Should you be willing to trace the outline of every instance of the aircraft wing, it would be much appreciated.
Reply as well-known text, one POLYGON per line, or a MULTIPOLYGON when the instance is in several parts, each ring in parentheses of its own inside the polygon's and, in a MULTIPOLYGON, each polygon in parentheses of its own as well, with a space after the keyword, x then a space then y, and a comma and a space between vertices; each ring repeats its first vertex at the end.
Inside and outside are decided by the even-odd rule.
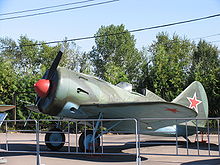
POLYGON ((7 113, 0 113, 0 128, 1 126, 3 123, 3 122, 7 116, 7 113))
MULTIPOLYGON (((195 117, 197 116, 197 112, 187 107, 175 103, 163 102, 130 102, 126 103, 122 103, 104 104, 98 104, 82 105, 80 106, 80 110, 84 111, 86 113, 90 114, 94 114, 94 118, 99 112, 103 113, 104 118, 109 118, 113 119, 118 118, 137 118, 135 119, 142 118, 188 118, 195 117)), ((147 127, 158 128, 171 125, 174 125, 182 122, 186 120, 177 120, 179 121, 173 120, 143 120, 142 123, 147 127)))
POLYGON ((0 112, 6 112, 4 111, 10 110, 16 107, 13 105, 0 105, 0 112))

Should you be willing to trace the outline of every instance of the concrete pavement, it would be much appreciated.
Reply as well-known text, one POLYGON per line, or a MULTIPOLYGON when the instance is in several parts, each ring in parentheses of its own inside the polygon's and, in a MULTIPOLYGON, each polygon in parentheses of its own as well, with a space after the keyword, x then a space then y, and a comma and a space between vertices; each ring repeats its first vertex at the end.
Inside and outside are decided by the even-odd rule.
MULTIPOLYGON (((141 157, 142 161, 141 164, 154 165, 181 165, 187 165, 198 164, 202 165, 206 164, 220 164, 219 149, 217 136, 213 135, 210 138, 210 146, 207 144, 199 143, 199 154, 204 156, 198 156, 198 151, 197 147, 198 143, 190 143, 187 151, 185 139, 179 138, 178 143, 178 154, 183 156, 175 156, 176 152, 175 138, 169 137, 161 137, 155 136, 141 135, 141 141, 143 142, 141 145, 141 157), (187 156, 187 152, 191 155, 192 156, 187 156), (207 156, 210 154, 210 157, 207 156)), ((50 165, 70 165, 74 164, 81 165, 89 164, 104 165, 127 165, 136 164, 136 158, 135 151, 136 153, 135 142, 135 135, 104 135, 104 152, 111 153, 113 154, 109 155, 87 155, 79 154, 47 153, 42 153, 40 159, 41 157, 41 164, 50 165), (117 155, 118 154, 126 154, 128 155, 117 155)), ((36 153, 16 153, 19 151, 36 151, 36 146, 34 140, 36 134, 14 133, 12 134, 8 134, 8 140, 12 140, 9 144, 9 151, 18 151, 16 152, 5 152, 5 135, 0 133, 0 142, 1 144, 0 157, 3 157, 7 160, 6 165, 36 165, 36 153), (16 139, 16 142, 12 141, 16 139)), ((75 135, 71 135, 71 150, 73 153, 76 149, 75 147, 75 135)), ((40 145, 40 150, 43 151, 50 152, 42 142, 40 145)), ((67 143, 66 146, 60 151, 64 152, 68 150, 67 143)), ((39 140, 43 141, 45 135, 41 135, 39 140)), ((190 137, 193 142, 194 137, 190 137)))

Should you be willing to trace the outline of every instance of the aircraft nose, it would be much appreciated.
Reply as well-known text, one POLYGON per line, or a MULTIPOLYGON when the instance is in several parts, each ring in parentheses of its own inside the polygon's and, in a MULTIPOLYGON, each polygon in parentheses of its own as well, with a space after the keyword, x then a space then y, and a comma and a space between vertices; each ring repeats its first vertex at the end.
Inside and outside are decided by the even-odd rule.
POLYGON ((50 80, 46 79, 41 79, 37 81, 34 85, 35 92, 37 93, 39 97, 44 98, 48 95, 50 86, 50 80))

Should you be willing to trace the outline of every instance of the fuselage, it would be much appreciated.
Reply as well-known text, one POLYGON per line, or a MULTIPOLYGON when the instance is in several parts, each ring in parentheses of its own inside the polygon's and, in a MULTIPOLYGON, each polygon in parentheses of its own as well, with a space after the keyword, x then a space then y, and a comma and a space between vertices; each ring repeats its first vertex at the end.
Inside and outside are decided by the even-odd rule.
POLYGON ((126 102, 136 102, 159 101, 164 101, 164 100, 149 92, 150 98, 135 92, 130 92, 126 90, 113 85, 105 81, 101 80, 96 77, 74 72, 64 68, 58 68, 51 81, 51 85, 49 93, 47 97, 42 99, 41 100, 38 106, 39 110, 44 113, 51 115, 72 118, 88 118, 90 114, 86 114, 82 112, 77 113, 77 109, 82 105, 91 104, 104 104, 126 102))

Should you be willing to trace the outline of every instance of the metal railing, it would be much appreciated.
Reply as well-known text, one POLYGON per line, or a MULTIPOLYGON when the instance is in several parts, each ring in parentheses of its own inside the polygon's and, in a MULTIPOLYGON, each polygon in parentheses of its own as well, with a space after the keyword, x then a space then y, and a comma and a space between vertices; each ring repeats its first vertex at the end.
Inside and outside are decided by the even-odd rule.
MULTIPOLYGON (((136 164, 141 164, 141 156, 148 155, 167 155, 190 156, 220 156, 220 141, 219 122, 220 118, 205 118, 201 119, 189 118, 142 118, 137 120, 128 118, 130 119, 88 119, 66 120, 16 120, 17 125, 20 123, 19 129, 13 129, 9 125, 15 121, 15 120, 5 120, 1 128, 3 133, 1 137, 6 136, 4 142, 2 137, 1 140, 1 146, 4 145, 3 149, 0 148, 2 152, 12 152, 35 153, 37 157, 37 165, 40 165, 40 154, 44 153, 65 154, 99 154, 107 155, 111 154, 118 155, 136 155, 136 164), (135 153, 120 153, 110 152, 104 148, 110 144, 114 145, 125 144, 125 142, 119 142, 105 141, 106 136, 105 134, 110 132, 121 135, 132 133, 134 136, 133 143, 129 143, 135 146, 135 153), (61 128, 63 133, 67 139, 64 143, 64 148, 59 151, 49 151, 44 144, 43 136, 48 133, 57 133, 47 129, 51 126, 61 128), (99 135, 95 138, 100 138, 100 149, 98 152, 95 148, 95 141, 92 142, 93 150, 88 152, 86 148, 83 151, 79 149, 79 134, 91 130, 97 129, 98 121, 99 123, 99 135), (178 124, 171 127, 175 129, 168 130, 159 128, 146 128, 146 125, 155 125, 151 123, 159 123, 156 121, 167 121, 172 120, 178 124), (151 152, 153 150, 145 150, 149 146, 153 147, 158 145, 169 145, 173 149, 163 153, 151 152), (25 150, 25 147, 21 148, 24 150, 16 150, 12 147, 16 143, 26 143, 36 145, 34 150, 25 150), (31 139, 16 139, 16 136, 12 136, 10 135, 15 132, 24 133, 32 133, 31 139), (207 139, 206 143, 201 143, 199 137, 201 131, 206 132, 207 139), (123 130, 114 131, 115 128, 129 124, 128 130, 123 129, 123 130), (212 133, 213 130, 210 125, 211 119, 217 125, 216 127, 215 134, 212 133), (156 140, 148 140, 150 135, 163 135, 156 140), (201 121, 206 121, 206 127, 204 128, 200 127, 201 121), (105 129, 106 124, 109 129, 105 129), (182 138, 184 135, 186 139, 182 138), (194 140, 194 143, 190 142, 194 140), (213 144, 215 148, 213 150, 213 144), (165 136, 169 135, 169 137, 165 136)), ((54 143, 60 143, 60 141, 51 141, 54 143)))
MULTIPOLYGON (((99 154, 108 155, 136 155, 136 164, 140 164, 140 153, 138 139, 138 127, 137 123, 138 123, 136 119, 127 119, 92 119, 70 120, 38 120, 40 121, 32 120, 16 120, 17 124, 23 122, 24 128, 14 129, 8 129, 8 123, 15 121, 15 120, 5 120, 3 123, 4 130, 1 131, 5 132, 5 149, 0 151, 6 152, 29 153, 36 153, 37 159, 37 165, 41 164, 40 163, 40 154, 46 153, 61 154, 74 154, 101 155, 99 154), (135 153, 126 153, 104 152, 104 146, 105 144, 103 135, 108 132, 112 132, 117 133, 117 131, 110 131, 114 126, 124 122, 127 121, 132 122, 135 127, 135 134, 134 138, 136 151, 135 153), (109 122, 113 123, 113 127, 107 130, 100 129, 98 138, 102 139, 101 140, 100 147, 101 151, 96 151, 94 145, 94 140, 92 144, 93 146, 93 150, 88 152, 85 147, 84 151, 80 151, 78 142, 79 138, 79 133, 89 131, 90 129, 94 129, 97 122, 100 122, 100 128, 104 127, 105 123, 109 122), (50 124, 47 126, 57 125, 53 123, 59 123, 58 125, 64 125, 64 128, 62 132, 65 136, 67 140, 63 143, 65 143, 64 149, 60 151, 52 151, 45 149, 45 145, 41 144, 47 142, 41 138, 48 133, 58 133, 55 131, 51 131, 44 128, 45 126, 41 127, 45 122, 50 124), (34 139, 27 139, 17 140, 15 136, 9 136, 11 132, 28 133, 34 133, 36 137, 31 137, 34 139), (18 143, 31 143, 36 146, 36 150, 25 150, 26 148, 22 146, 22 150, 18 150, 10 147, 18 143), (34 122, 34 128, 32 125, 30 129, 25 129, 25 127, 29 127, 29 122, 34 122), (71 132, 71 128, 74 127, 74 131, 71 132), (72 142, 74 139, 75 143, 72 142), (81 127, 78 126, 81 125, 81 127)), ((60 143, 63 141, 51 141, 51 143, 60 143)), ((119 144, 124 144, 124 142, 116 142, 119 144)), ((132 133, 125 130, 124 133, 132 133)), ((112 142, 107 144, 113 144, 112 142)))
MULTIPOLYGON (((157 131, 157 129, 147 130, 139 130, 139 133, 141 137, 143 134, 154 135, 159 133, 162 136, 169 137, 169 140, 173 141, 173 143, 167 142, 163 143, 159 142, 155 142, 154 145, 162 145, 160 144, 169 145, 175 145, 175 151, 173 152, 161 153, 145 153, 141 152, 140 155, 167 155, 190 156, 220 156, 220 147, 219 122, 220 118, 165 118, 140 118, 139 121, 138 125, 142 125, 140 123, 144 121, 148 121, 148 123, 154 122, 164 120, 162 121, 171 120, 176 121, 177 125, 173 126, 175 129, 170 131, 167 127, 168 131, 164 131, 165 129, 161 131, 157 131), (217 124, 217 126, 215 129, 211 129, 210 126, 210 121, 217 124), (205 127, 200 124, 201 120, 204 124, 206 122, 205 127), (212 144, 215 147, 212 151, 211 146, 212 144), (204 136, 205 134, 206 136, 206 140, 203 140, 204 136), (201 136, 201 139, 198 137, 201 136), (183 151, 185 150, 186 152, 183 151)), ((141 144, 151 145, 153 143, 142 143, 141 141, 141 144)), ((167 126, 163 127, 166 128, 167 126)))

